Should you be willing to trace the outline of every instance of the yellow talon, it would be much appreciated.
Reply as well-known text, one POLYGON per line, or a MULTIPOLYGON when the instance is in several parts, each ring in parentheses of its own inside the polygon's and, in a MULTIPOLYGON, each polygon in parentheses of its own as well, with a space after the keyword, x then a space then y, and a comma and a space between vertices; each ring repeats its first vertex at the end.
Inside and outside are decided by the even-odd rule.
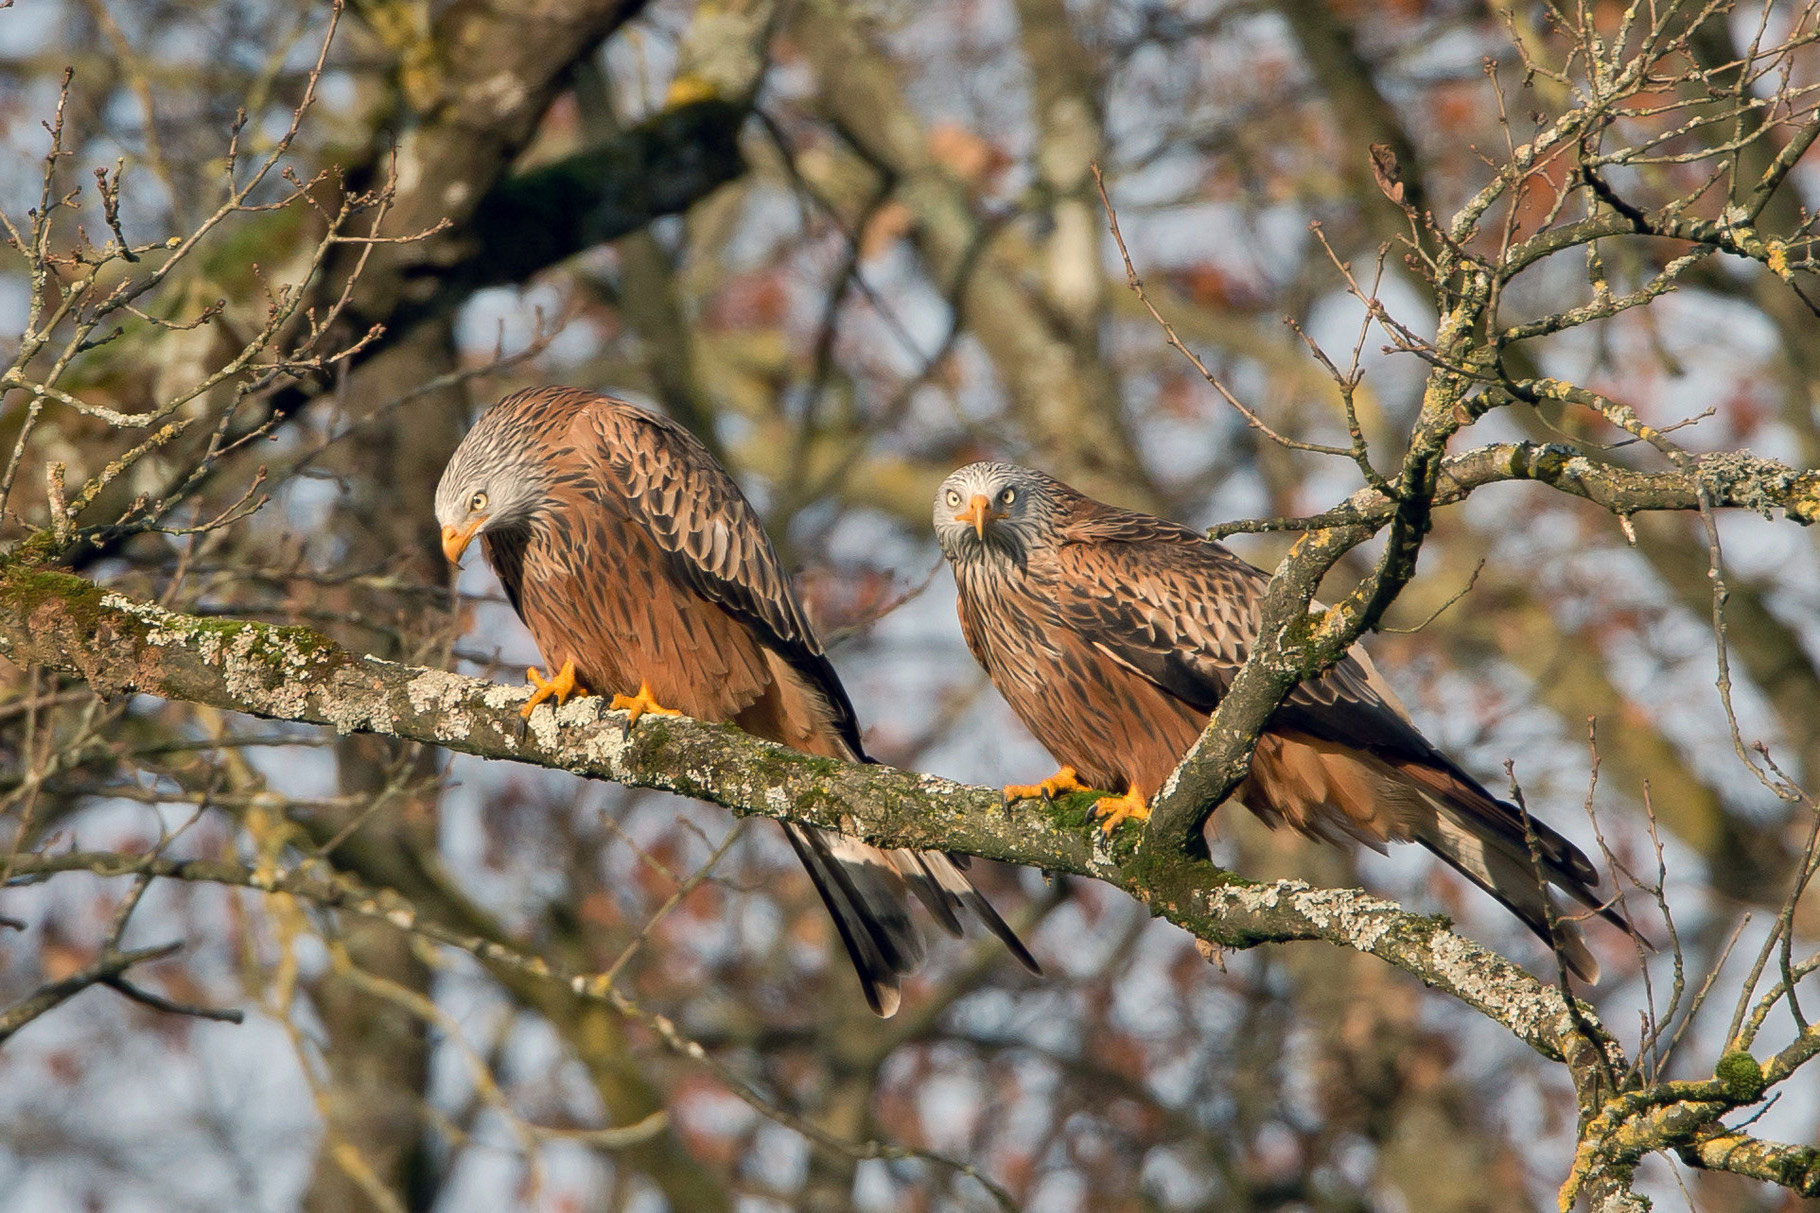
POLYGON ((521 715, 528 719, 538 704, 553 697, 558 707, 562 706, 571 695, 584 695, 588 693, 576 680, 573 660, 567 660, 554 678, 546 678, 537 668, 527 668, 526 678, 537 687, 531 697, 521 709, 521 715))
POLYGON ((615 694, 610 705, 611 710, 625 710, 628 714, 627 728, 634 726, 640 717, 647 713, 669 716, 682 716, 681 712, 658 704, 652 697, 648 683, 641 681, 640 688, 635 696, 615 694))
POLYGON ((1108 796, 1096 802, 1092 810, 1093 816, 1104 816, 1099 826, 1105 835, 1110 835, 1119 824, 1128 819, 1143 821, 1148 819, 1150 811, 1143 797, 1132 789, 1121 795, 1108 796))
POLYGON ((1086 790, 1093 790, 1079 781, 1076 771, 1070 766, 1062 766, 1055 774, 1036 785, 1006 785, 1003 789, 1004 798, 1008 802, 1020 799, 1038 798, 1049 799, 1066 792, 1086 790))

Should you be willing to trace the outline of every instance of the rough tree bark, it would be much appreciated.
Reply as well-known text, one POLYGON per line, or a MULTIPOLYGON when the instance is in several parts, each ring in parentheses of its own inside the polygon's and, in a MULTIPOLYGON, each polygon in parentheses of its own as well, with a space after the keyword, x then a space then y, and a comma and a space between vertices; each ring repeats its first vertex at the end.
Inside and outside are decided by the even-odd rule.
MULTIPOLYGON (((351 653, 309 629, 187 616, 122 597, 65 572, 32 566, 29 546, 0 566, 0 650, 13 659, 74 673, 103 695, 140 692, 272 718, 328 725, 340 733, 372 733, 694 796, 735 811, 837 829, 882 845, 948 849, 1106 880, 1212 946, 1244 948, 1267 942, 1321 940, 1374 956, 1463 1001, 1572 1073, 1586 1130, 1570 1189, 1599 1200, 1623 1199, 1638 1159, 1651 1150, 1685 1145, 1703 1162, 1776 1177, 1801 1191, 1820 1188, 1810 1151, 1712 1130, 1720 1114, 1753 1103, 1820 1051, 1820 1026, 1810 1027, 1765 1065, 1736 1054, 1713 1080, 1615 1088, 1612 1077, 1627 1068, 1623 1050, 1586 1005, 1450 930, 1446 920, 1419 916, 1358 890, 1319 889, 1299 881, 1251 882, 1128 833, 1108 840, 1087 826, 1087 797, 1004 806, 997 793, 928 776, 814 758, 758 741, 728 727, 653 717, 630 730, 595 697, 520 719, 525 690, 351 653)), ((20 856, 12 867, 17 877, 74 869, 208 880, 290 892, 468 950, 536 977, 559 977, 574 995, 635 1009, 610 983, 584 973, 558 974, 546 962, 426 920, 418 912, 300 871, 76 853, 20 856)), ((1811 510, 1812 479, 1765 463, 1726 481, 1728 502, 1811 510)), ((1284 646, 1285 661, 1313 662, 1319 654, 1284 646)))

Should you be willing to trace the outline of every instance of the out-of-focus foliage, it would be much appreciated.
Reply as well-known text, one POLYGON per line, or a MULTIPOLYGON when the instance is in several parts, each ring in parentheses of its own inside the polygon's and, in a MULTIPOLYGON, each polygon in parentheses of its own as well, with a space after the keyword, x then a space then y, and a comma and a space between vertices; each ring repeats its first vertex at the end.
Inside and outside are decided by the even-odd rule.
MULTIPOLYGON (((1350 399, 1371 466, 1387 475, 1420 420, 1434 366, 1368 321, 1363 295, 1420 344, 1437 336, 1438 295, 1405 245, 1412 210, 1446 224, 1542 127, 1583 100, 1591 36, 1621 49, 1642 21, 1689 28, 1578 156, 1546 158, 1486 217, 1468 260, 1617 199, 1712 224, 1813 124, 1815 9, 1232 0, 1190 4, 1027 0, 487 3, 38 0, 0 11, 0 205, 26 248, 0 252, 0 340, 16 371, 0 382, 1 544, 52 530, 68 565, 122 593, 198 613, 308 624, 363 652, 512 679, 536 655, 489 574, 471 563, 449 590, 429 506, 441 465, 478 407, 518 386, 555 381, 632 394, 686 421, 725 458, 767 517, 883 762, 983 783, 1032 780, 1051 767, 966 654, 927 522, 930 493, 952 466, 988 455, 1037 464, 1100 496, 1200 524, 1322 511, 1364 484, 1358 464, 1276 443, 1210 386, 1129 289, 1091 168, 1098 164, 1147 296, 1214 378, 1285 439, 1349 446, 1340 388, 1310 347, 1360 371, 1350 399), (1616 147, 1649 149, 1590 179, 1585 166, 1616 147), (1370 145, 1387 148, 1402 190, 1373 174, 1370 145)), ((0 665, 0 837, 9 853, 80 848, 323 864, 452 927, 615 979, 766 1100, 761 1110, 647 1028, 518 973, 281 895, 73 874, 0 891, 1 1006, 131 948, 181 940, 181 952, 130 970, 135 989, 194 1008, 243 1008, 242 1025, 166 1013, 94 988, 0 1047, 0 1189, 9 1208, 991 1208, 970 1164, 1027 1209, 1508 1209, 1548 1202, 1575 1162, 1575 1094, 1558 1067, 1374 959, 1308 944, 1213 957, 1106 887, 975 865, 1049 972, 1032 980, 989 940, 943 941, 894 1021, 869 1016, 815 896, 773 827, 658 795, 140 697, 98 698, 77 680, 0 665)), ((1716 984, 1663 1076, 1710 1077, 1751 962, 1786 907, 1794 966, 1820 933, 1814 898, 1789 899, 1816 816, 1746 764, 1811 781, 1820 764, 1816 551, 1807 532, 1747 515, 1623 517, 1536 485, 1495 485, 1435 517, 1418 571, 1371 645, 1428 735, 1495 788, 1509 759, 1533 810, 1594 851, 1590 807, 1613 854, 1652 881, 1656 824, 1678 936, 1648 972, 1615 932, 1593 937, 1610 974, 1593 999, 1618 1033, 1666 1002, 1673 969, 1716 984), (1711 554, 1722 545, 1730 701, 1716 684, 1711 554)), ((1820 326, 1804 238, 1818 180, 1803 161, 1753 222, 1783 250, 1701 260, 1656 300, 1509 343, 1499 373, 1590 388, 1691 453, 1745 449, 1808 469, 1820 461, 1820 326)), ((1215 857, 1249 875, 1372 886, 1548 972, 1547 953, 1425 854, 1353 859, 1220 812, 1215 857)), ((1691 245, 1654 236, 1566 251, 1513 280, 1496 313, 1506 326, 1641 289, 1691 245)), ((1500 409, 1474 440, 1539 441, 1653 468, 1611 412, 1548 400, 1500 409)), ((1663 1207, 1774 1209, 1792 1196, 1654 1156, 1642 1176, 1663 1207)), ((1753 1132, 1814 1143, 1820 1104, 1792 1084, 1753 1132)), ((1268 567, 1288 545, 1265 534, 1234 544, 1268 567)))

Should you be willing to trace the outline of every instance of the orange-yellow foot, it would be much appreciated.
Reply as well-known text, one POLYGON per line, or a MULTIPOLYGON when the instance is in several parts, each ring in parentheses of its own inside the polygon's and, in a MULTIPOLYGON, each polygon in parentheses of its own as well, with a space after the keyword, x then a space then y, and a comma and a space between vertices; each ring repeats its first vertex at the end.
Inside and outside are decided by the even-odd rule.
POLYGON ((1005 802, 1033 798, 1052 799, 1057 795, 1067 792, 1091 789, 1079 781, 1076 771, 1070 766, 1062 766, 1055 774, 1035 785, 1007 785, 1002 789, 1005 802))
POLYGON ((669 716, 681 716, 682 712, 659 705, 653 698, 647 683, 641 681, 640 687, 635 697, 616 693, 610 705, 611 710, 625 710, 628 714, 627 728, 635 725, 640 717, 647 713, 669 716))
POLYGON ((1121 795, 1104 797, 1095 803, 1092 810, 1094 816, 1101 817, 1100 829, 1109 836, 1119 824, 1128 819, 1143 821, 1149 817, 1150 810, 1143 797, 1135 791, 1129 791, 1121 795))
POLYGON ((527 679, 537 687, 531 697, 521 709, 521 715, 528 720, 536 706, 545 700, 553 697, 558 707, 562 706, 571 695, 587 695, 587 691, 576 681, 574 664, 572 660, 565 662, 560 671, 552 678, 547 678, 535 667, 526 670, 527 679))

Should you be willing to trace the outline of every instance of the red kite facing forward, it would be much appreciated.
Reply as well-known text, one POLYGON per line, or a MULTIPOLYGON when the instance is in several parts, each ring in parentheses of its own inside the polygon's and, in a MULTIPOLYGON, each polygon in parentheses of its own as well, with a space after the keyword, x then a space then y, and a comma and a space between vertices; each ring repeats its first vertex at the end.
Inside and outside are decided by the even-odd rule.
MULTIPOLYGON (((531 632, 551 674, 526 671, 537 688, 524 714, 548 697, 608 691, 633 720, 647 711, 736 724, 755 735, 819 756, 865 762, 852 705, 792 593, 760 520, 733 480, 697 440, 679 425, 625 402, 576 389, 540 388, 510 396, 484 414, 453 455, 435 495, 445 554, 454 562, 476 536, 514 607, 531 632)), ((888 852, 827 831, 785 823, 784 830, 834 919, 873 1011, 889 1017, 900 1005, 899 978, 923 960, 923 941, 908 912, 908 888, 953 935, 961 932, 956 910, 967 906, 1034 972, 1038 965, 962 872, 965 857, 900 849, 888 852)))
MULTIPOLYGON (((958 585, 960 623, 969 647, 1017 714, 1063 766, 1040 785, 1004 789, 1013 798, 1091 787, 1117 793, 1099 803, 1107 831, 1127 817, 1148 817, 1148 803, 1199 736, 1240 669, 1257 634, 1266 575, 1225 548, 1174 522, 1105 505, 1038 471, 1001 463, 975 463, 953 473, 936 492, 933 523, 958 585)), ((1503 904, 1546 941, 1549 937, 1546 884, 1554 884, 1620 927, 1626 922, 1597 897, 1598 873, 1580 849, 1533 818, 1534 858, 1520 811, 1490 793, 1416 731, 1359 646, 1337 666, 1292 690, 1266 726, 1237 799, 1272 827, 1286 824, 1308 836, 1332 842, 1359 841, 1382 852, 1388 842, 1419 841, 1503 904)), ((1557 925, 1561 952, 1574 974, 1596 981, 1599 967, 1572 924, 1557 925)))

